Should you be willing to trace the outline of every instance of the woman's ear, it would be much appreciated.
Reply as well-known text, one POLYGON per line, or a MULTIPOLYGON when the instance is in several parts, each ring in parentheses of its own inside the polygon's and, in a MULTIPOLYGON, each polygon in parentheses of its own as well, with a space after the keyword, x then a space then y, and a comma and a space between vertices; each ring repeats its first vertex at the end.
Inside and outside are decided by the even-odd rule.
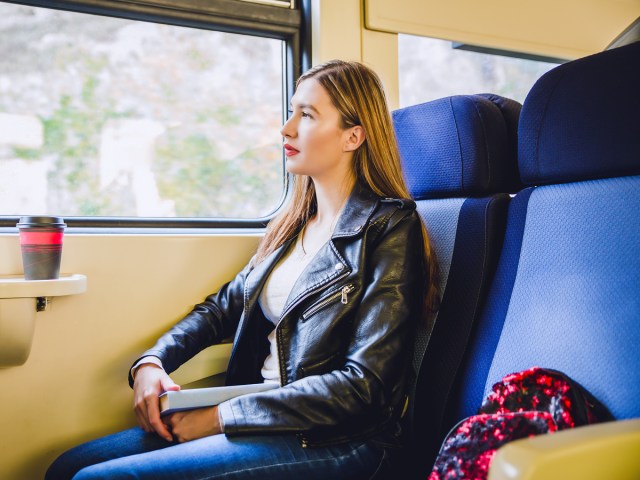
POLYGON ((365 133, 363 128, 361 125, 357 125, 352 127, 347 130, 348 136, 344 148, 344 152, 354 151, 358 149, 362 144, 365 140, 365 133))

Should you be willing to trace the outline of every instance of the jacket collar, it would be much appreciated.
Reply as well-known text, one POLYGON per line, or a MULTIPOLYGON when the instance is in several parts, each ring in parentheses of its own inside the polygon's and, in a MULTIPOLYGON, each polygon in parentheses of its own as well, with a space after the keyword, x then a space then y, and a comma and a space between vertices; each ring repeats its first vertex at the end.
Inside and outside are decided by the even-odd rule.
MULTIPOLYGON (((358 235, 363 229, 376 209, 380 199, 366 186, 357 181, 353 189, 335 228, 332 239, 358 235)), ((324 255, 320 255, 303 273, 295 283, 283 311, 289 310, 309 289, 308 280, 309 276, 315 279, 316 286, 332 281, 336 277, 341 276, 344 271, 349 271, 353 268, 344 257, 333 247, 329 247, 324 255)), ((268 276, 282 256, 290 247, 296 236, 285 242, 268 257, 251 271, 246 280, 245 287, 245 308, 253 308, 268 276)))
POLYGON ((358 234, 365 226, 374 212, 378 204, 379 198, 365 185, 360 182, 356 182, 332 235, 332 238, 344 237, 358 234))
MULTIPOLYGON (((360 182, 356 182, 348 200, 332 234, 332 239, 342 237, 350 236, 358 234, 365 226, 376 209, 380 199, 365 185, 360 182)), ((290 247, 296 236, 294 236, 286 241, 259 265, 261 265, 261 273, 268 274, 282 256, 290 247)))

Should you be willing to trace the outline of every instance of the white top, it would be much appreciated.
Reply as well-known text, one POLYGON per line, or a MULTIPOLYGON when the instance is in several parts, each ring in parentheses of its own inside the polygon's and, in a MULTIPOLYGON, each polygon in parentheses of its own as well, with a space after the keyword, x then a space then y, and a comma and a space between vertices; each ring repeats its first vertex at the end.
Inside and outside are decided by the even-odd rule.
MULTIPOLYGON (((303 250, 302 239, 303 231, 293 246, 278 262, 267 279, 259 298, 259 303, 266 318, 277 327, 284 307, 291 291, 296 281, 321 247, 314 251, 309 251, 308 247, 303 250)), ((270 352, 265 361, 261 370, 261 374, 266 382, 280 383, 280 379, 277 344, 275 335, 277 330, 274 328, 267 337, 270 343, 270 352)))

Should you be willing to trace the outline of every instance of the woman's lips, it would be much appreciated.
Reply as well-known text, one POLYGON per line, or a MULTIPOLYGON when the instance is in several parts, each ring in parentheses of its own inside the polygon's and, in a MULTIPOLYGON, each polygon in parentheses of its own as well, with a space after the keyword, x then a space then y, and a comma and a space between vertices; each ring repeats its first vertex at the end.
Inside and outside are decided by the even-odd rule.
POLYGON ((299 153, 299 151, 288 144, 284 144, 285 154, 287 157, 295 155, 299 153))

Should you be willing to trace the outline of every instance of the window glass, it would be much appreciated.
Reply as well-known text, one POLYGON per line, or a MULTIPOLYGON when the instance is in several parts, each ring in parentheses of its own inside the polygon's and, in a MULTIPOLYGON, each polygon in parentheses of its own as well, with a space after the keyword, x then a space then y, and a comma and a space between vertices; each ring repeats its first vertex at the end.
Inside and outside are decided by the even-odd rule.
POLYGON ((0 3, 0 215, 51 214, 66 216, 190 217, 256 218, 268 215, 280 205, 284 189, 284 171, 279 132, 283 117, 283 44, 281 40, 0 3))
POLYGON ((400 101, 401 107, 417 104, 448 96, 462 94, 493 93, 522 102, 537 79, 546 72, 558 65, 557 64, 454 49, 450 41, 407 35, 399 35, 399 63, 400 101))

